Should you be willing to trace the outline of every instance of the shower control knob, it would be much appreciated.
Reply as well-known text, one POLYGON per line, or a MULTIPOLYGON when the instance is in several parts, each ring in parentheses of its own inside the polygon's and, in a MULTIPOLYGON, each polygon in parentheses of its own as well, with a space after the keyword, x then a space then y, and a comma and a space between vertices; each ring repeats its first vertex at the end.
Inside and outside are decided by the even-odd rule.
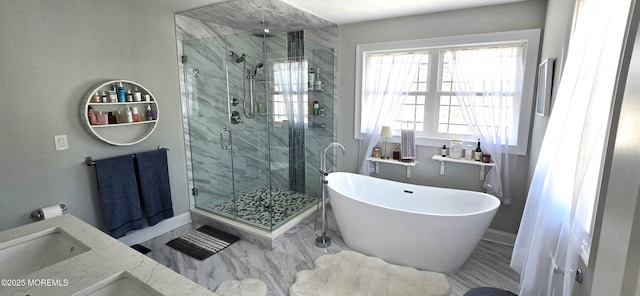
POLYGON ((230 116, 230 120, 232 124, 237 124, 241 122, 242 121, 240 115, 241 114, 237 111, 233 111, 230 116))

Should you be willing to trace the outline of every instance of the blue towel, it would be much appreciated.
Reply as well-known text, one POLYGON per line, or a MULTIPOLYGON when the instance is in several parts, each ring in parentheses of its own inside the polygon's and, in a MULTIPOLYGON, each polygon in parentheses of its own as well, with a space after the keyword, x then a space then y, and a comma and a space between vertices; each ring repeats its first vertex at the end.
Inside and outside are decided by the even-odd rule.
POLYGON ((143 227, 142 213, 141 208, 134 163, 133 159, 131 155, 127 155, 106 159, 96 161, 96 171, 100 196, 100 200, 104 222, 110 235, 115 238, 121 237, 131 230, 138 229, 143 227))
POLYGON ((140 194, 142 198, 143 207, 147 218, 147 223, 151 226, 156 224, 163 219, 173 217, 173 212, 169 179, 166 149, 157 150, 146 152, 136 154, 136 160, 138 171, 138 179, 140 187, 140 194))

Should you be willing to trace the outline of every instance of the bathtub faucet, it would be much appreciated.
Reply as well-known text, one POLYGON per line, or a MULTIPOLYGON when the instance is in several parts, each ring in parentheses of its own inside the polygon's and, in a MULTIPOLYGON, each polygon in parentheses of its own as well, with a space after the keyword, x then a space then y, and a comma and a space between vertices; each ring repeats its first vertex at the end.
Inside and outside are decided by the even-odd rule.
MULTIPOLYGON (((342 154, 345 155, 345 150, 344 146, 336 142, 330 144, 321 151, 320 160, 320 169, 319 169, 321 176, 322 197, 320 205, 321 207, 321 232, 322 233, 318 234, 315 228, 314 230, 317 236, 315 240, 316 246, 320 248, 328 248, 331 244, 331 239, 326 233, 327 229, 326 202, 326 195, 325 184, 329 184, 325 178, 329 173, 326 167, 326 153, 330 148, 334 147, 338 147, 342 150, 342 154)), ((316 228, 317 228, 317 223, 318 207, 316 210, 316 220, 315 218, 316 228)))
POLYGON ((329 172, 327 171, 326 166, 326 153, 330 148, 334 147, 338 147, 342 150, 342 155, 345 155, 345 149, 343 145, 339 143, 335 142, 331 143, 325 148, 321 151, 320 162, 320 172, 323 177, 323 184, 327 184, 326 180, 324 180, 324 176, 327 176, 329 172))

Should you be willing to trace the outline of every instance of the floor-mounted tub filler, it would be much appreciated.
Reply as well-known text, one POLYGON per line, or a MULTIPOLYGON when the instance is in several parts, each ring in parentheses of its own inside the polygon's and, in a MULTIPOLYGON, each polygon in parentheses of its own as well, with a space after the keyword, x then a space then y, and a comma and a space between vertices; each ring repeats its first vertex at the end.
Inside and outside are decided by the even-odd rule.
POLYGON ((463 265, 483 236, 498 209, 500 202, 497 198, 489 194, 471 191, 414 185, 350 173, 336 172, 327 176, 330 201, 341 233, 346 244, 353 249, 362 253, 381 258, 391 263, 427 270, 446 273, 455 271, 463 265))

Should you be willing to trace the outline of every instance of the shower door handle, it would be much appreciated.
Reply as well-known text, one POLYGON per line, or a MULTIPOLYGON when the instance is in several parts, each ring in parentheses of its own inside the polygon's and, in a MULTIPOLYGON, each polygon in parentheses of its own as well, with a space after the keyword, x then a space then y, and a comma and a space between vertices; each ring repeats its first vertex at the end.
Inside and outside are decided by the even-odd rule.
POLYGON ((223 150, 228 150, 232 145, 232 141, 231 130, 227 128, 224 128, 220 130, 220 145, 223 150), (229 143, 230 144, 226 145, 224 143, 224 135, 223 137, 224 132, 226 132, 228 133, 229 143))

